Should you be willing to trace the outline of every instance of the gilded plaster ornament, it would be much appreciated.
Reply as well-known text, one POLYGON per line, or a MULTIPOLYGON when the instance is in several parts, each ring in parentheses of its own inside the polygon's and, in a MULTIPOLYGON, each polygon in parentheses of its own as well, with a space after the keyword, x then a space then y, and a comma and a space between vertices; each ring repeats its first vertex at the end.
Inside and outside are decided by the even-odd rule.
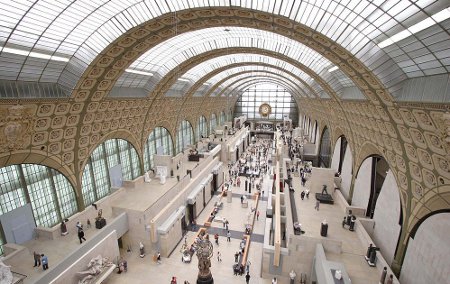
POLYGON ((0 151, 12 151, 22 149, 25 147, 25 143, 28 138, 33 134, 33 127, 35 123, 35 118, 30 109, 20 105, 16 105, 8 108, 6 116, 2 115, 0 118, 0 127, 1 131, 0 136, 0 151))

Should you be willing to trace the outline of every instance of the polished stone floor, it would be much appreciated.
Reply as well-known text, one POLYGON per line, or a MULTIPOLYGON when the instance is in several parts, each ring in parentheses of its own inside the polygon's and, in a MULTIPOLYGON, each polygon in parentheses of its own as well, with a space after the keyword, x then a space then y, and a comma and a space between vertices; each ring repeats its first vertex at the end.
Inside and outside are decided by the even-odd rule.
MULTIPOLYGON (((301 200, 300 193, 303 188, 298 177, 294 177, 295 198, 298 210, 298 217, 307 236, 320 237, 320 223, 326 218, 329 224, 328 238, 341 239, 343 243, 341 254, 333 254, 327 253, 328 260, 343 262, 351 279, 353 284, 363 284, 378 283, 378 273, 376 269, 369 267, 363 258, 366 248, 362 246, 356 234, 341 227, 341 221, 344 213, 337 202, 333 205, 321 204, 319 212, 314 209, 315 202, 313 190, 310 194, 310 198, 301 200)), ((233 187, 233 198, 231 203, 224 201, 223 208, 219 211, 218 216, 226 218, 229 222, 229 228, 232 233, 231 242, 227 242, 222 224, 213 222, 209 233, 218 232, 221 236, 219 240, 219 245, 214 244, 214 257, 211 262, 211 270, 216 284, 239 283, 245 283, 245 276, 234 276, 232 269, 234 262, 234 254, 238 250, 240 239, 244 231, 244 221, 249 208, 242 208, 240 202, 240 194, 246 194, 243 181, 240 188, 233 187), (217 259, 217 251, 221 251, 222 259, 221 263, 217 259)), ((197 270, 197 260, 195 254, 191 263, 182 263, 180 250, 184 241, 183 239, 168 259, 163 257, 161 265, 152 261, 152 255, 141 259, 136 251, 130 253, 124 252, 123 256, 127 258, 129 265, 129 272, 120 274, 111 275, 105 283, 169 283, 172 276, 177 277, 178 283, 183 283, 186 279, 190 283, 196 283, 197 270)), ((260 236, 264 234, 265 214, 261 214, 259 220, 255 222, 254 237, 250 247, 249 258, 251 263, 250 270, 250 283, 257 284, 271 283, 271 279, 260 278, 261 273, 262 245, 260 236)), ((267 197, 270 180, 265 177, 264 191, 266 196, 260 200, 258 210, 264 213, 267 205, 267 197)), ((199 216, 198 223, 203 223, 211 211, 217 196, 215 196, 199 216)), ((306 185, 314 180, 323 178, 320 170, 314 170, 311 179, 306 185)), ((285 276, 277 276, 279 283, 289 283, 289 279, 285 276)), ((194 238, 194 232, 188 232, 187 237, 188 242, 194 238)))
MULTIPOLYGON (((343 262, 351 279, 353 284, 363 284, 378 283, 378 273, 376 269, 368 267, 363 258, 366 249, 361 243, 355 233, 342 228, 341 223, 344 213, 338 202, 333 205, 321 204, 319 212, 314 209, 315 202, 313 190, 310 194, 310 198, 301 200, 300 193, 303 188, 298 177, 294 177, 295 197, 299 220, 308 237, 320 237, 320 223, 323 219, 327 219, 329 225, 328 238, 338 239, 343 241, 343 252, 339 254, 326 253, 329 260, 343 262)), ((227 242, 222 223, 213 222, 209 232, 217 232, 221 235, 219 245, 214 244, 214 257, 211 263, 211 270, 216 284, 225 283, 245 283, 245 276, 234 276, 232 269, 234 262, 234 255, 237 250, 244 231, 244 224, 249 208, 242 208, 240 201, 240 196, 247 193, 244 189, 244 181, 240 188, 232 187, 233 194, 232 203, 223 200, 223 208, 219 211, 218 216, 226 218, 229 222, 229 228, 232 233, 231 242, 227 242), (222 259, 221 263, 217 259, 217 251, 221 251, 222 259)), ((197 260, 195 254, 191 263, 182 263, 180 250, 184 240, 180 240, 179 244, 169 258, 162 258, 162 263, 158 264, 153 261, 150 254, 141 259, 137 250, 130 252, 122 251, 122 256, 128 260, 128 272, 119 275, 115 273, 102 283, 169 283, 172 276, 177 276, 178 283, 183 283, 186 279, 190 283, 196 283, 197 270, 197 260)), ((32 241, 26 244, 31 254, 16 260, 17 264, 28 277, 24 283, 34 283, 33 279, 44 273, 41 268, 32 268, 32 251, 46 252, 50 257, 50 266, 75 249, 80 245, 75 234, 70 234, 66 237, 55 241, 32 241)), ((260 200, 258 209, 261 213, 259 220, 255 222, 252 239, 249 252, 251 283, 271 283, 271 278, 261 278, 262 243, 265 223, 265 210, 267 206, 268 187, 272 184, 266 175, 263 186, 265 195, 260 200)), ((214 196, 197 219, 199 225, 203 223, 209 215, 218 196, 214 196)), ((306 186, 315 179, 323 179, 320 169, 313 169, 312 175, 306 186)), ((290 283, 286 275, 278 277, 278 283, 290 283)), ((191 242, 194 237, 194 232, 187 232, 187 241, 191 242)), ((86 231, 87 237, 96 232, 95 228, 86 231)))

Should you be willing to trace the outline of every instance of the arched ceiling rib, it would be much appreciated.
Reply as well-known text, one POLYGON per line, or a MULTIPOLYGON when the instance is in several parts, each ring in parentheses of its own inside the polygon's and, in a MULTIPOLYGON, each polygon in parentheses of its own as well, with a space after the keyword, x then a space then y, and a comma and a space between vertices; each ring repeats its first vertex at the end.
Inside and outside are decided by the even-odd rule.
POLYGON ((266 83, 273 83, 282 86, 292 94, 297 103, 299 97, 293 92, 293 90, 282 81, 276 78, 270 77, 248 77, 236 81, 229 85, 227 89, 223 91, 223 96, 227 97, 231 97, 233 106, 237 99, 249 86, 266 83))
POLYGON ((228 94, 223 96, 229 96, 231 101, 230 100, 230 105, 235 105, 238 98, 247 88, 254 85, 268 83, 277 85, 281 86, 287 90, 292 96, 298 105, 299 97, 296 91, 292 90, 290 86, 286 84, 277 78, 269 77, 247 77, 249 78, 244 78, 235 82, 227 88, 228 94))
POLYGON ((244 79, 251 78, 267 78, 265 77, 278 78, 282 82, 284 82, 285 86, 290 86, 290 90, 301 97, 305 97, 305 94, 297 87, 296 83, 276 73, 268 71, 257 72, 247 71, 239 72, 222 79, 219 83, 212 87, 210 89, 205 95, 207 97, 211 96, 215 97, 224 96, 224 92, 232 85, 237 82, 244 79), (222 88, 217 88, 218 85, 222 85, 222 88))
MULTIPOLYGON (((251 65, 247 66, 240 66, 232 68, 226 69, 218 74, 214 76, 210 79, 213 83, 215 85, 219 82, 228 77, 237 73, 244 72, 253 72, 257 73, 260 72, 269 71, 275 74, 282 76, 287 80, 298 83, 299 89, 301 85, 302 85, 298 77, 291 73, 284 70, 283 69, 265 65, 251 65)), ((221 89, 224 87, 220 84, 217 88, 221 89)))
MULTIPOLYGON (((185 93, 187 97, 194 96, 203 96, 207 89, 209 89, 212 83, 207 83, 205 86, 205 82, 209 82, 211 78, 220 73, 231 68, 242 66, 246 66, 250 65, 255 66, 268 66, 282 70, 284 69, 278 66, 274 66, 270 64, 266 63, 254 62, 238 62, 240 63, 235 63, 228 65, 215 69, 197 80, 195 84, 191 86, 189 90, 185 93)), ((294 74, 288 71, 284 70, 285 72, 289 72, 298 82, 297 83, 302 91, 306 91, 305 95, 309 93, 310 95, 314 94, 314 90, 301 79, 294 74)))
MULTIPOLYGON (((176 69, 172 70, 163 78, 159 81, 157 85, 153 88, 152 93, 153 95, 162 96, 166 93, 177 80, 179 78, 191 68, 196 65, 218 56, 236 54, 247 53, 264 55, 276 58, 280 60, 285 61, 302 70, 307 74, 314 79, 315 84, 312 86, 315 93, 323 90, 322 93, 326 93, 325 97, 327 98, 332 97, 337 99, 337 95, 331 87, 318 75, 310 69, 299 62, 276 52, 251 48, 247 48, 239 47, 241 48, 220 49, 208 51, 193 57, 179 65, 176 69)), ((365 97, 360 92, 362 99, 365 97)))
MULTIPOLYGON (((296 66, 293 65, 288 62, 265 55, 255 54, 241 53, 243 54, 234 54, 221 56, 213 58, 195 66, 182 75, 183 77, 192 81, 195 81, 206 74, 224 66, 228 66, 232 64, 243 62, 253 62, 258 63, 269 64, 273 66, 277 66, 286 70, 292 73, 306 81, 311 79, 311 77, 303 71, 296 66)), ((208 83, 215 83, 209 80, 208 80, 208 83)))
MULTIPOLYGON (((161 76, 165 76, 169 71, 177 68, 180 63, 185 61, 192 57, 213 49, 240 47, 257 48, 279 53, 300 62, 312 70, 316 73, 320 73, 325 68, 330 68, 333 63, 312 49, 291 39, 275 33, 267 31, 249 28, 239 27, 214 27, 185 33, 181 34, 161 43, 153 48, 149 50, 132 63, 129 68, 135 70, 143 70, 161 76)), ((126 81, 123 77, 136 77, 131 73, 124 73, 119 80, 126 81)))
POLYGON ((0 43, 2 50, 0 56, 0 78, 8 80, 20 80, 44 82, 55 82, 73 88, 89 64, 110 44, 127 31, 154 18, 170 12, 178 12, 164 19, 166 23, 178 21, 175 17, 186 12, 180 10, 204 7, 214 10, 217 6, 233 10, 237 14, 252 16, 251 11, 267 12, 286 17, 285 24, 289 25, 289 19, 302 24, 326 36, 342 46, 354 55, 371 70, 376 73, 385 86, 393 88, 406 78, 449 72, 449 61, 448 48, 450 40, 449 31, 450 19, 435 24, 420 33, 414 34, 381 50, 377 44, 389 37, 448 7, 449 1, 417 1, 403 0, 395 1, 383 0, 375 2, 366 0, 362 1, 321 1, 313 2, 288 0, 268 1, 207 0, 203 1, 180 0, 167 2, 162 0, 148 1, 131 0, 100 2, 82 0, 65 3, 44 0, 32 2, 1 0, 2 9, 0 43))
POLYGON ((248 82, 252 81, 257 82, 261 82, 265 81, 276 82, 276 84, 282 86, 291 93, 293 97, 297 99, 304 97, 292 84, 284 82, 282 78, 276 76, 262 75, 254 76, 248 75, 246 76, 242 76, 230 82, 224 90, 220 91, 221 92, 217 95, 221 97, 233 96, 231 90, 235 89, 244 82, 248 82), (225 92, 227 91, 229 92, 226 95, 225 92))

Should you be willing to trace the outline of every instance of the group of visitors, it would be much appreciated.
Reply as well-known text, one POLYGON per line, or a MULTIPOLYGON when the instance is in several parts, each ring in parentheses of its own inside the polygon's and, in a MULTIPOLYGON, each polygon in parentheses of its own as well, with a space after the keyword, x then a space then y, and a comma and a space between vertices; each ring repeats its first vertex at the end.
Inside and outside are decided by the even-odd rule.
POLYGON ((32 267, 39 267, 42 263, 43 270, 47 270, 48 268, 48 258, 46 255, 42 254, 40 254, 34 251, 33 253, 34 261, 34 266, 32 267))

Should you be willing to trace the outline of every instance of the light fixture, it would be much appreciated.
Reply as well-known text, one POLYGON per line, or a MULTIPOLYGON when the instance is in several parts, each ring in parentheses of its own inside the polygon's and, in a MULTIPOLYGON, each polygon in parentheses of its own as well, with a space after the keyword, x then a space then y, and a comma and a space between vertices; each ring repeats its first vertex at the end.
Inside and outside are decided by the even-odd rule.
POLYGON ((153 76, 153 73, 148 72, 144 71, 137 70, 133 69, 126 69, 125 72, 137 74, 142 75, 149 76, 153 76))
POLYGON ((335 66, 329 69, 328 70, 330 73, 339 69, 338 66, 335 66))
POLYGON ((178 78, 179 81, 188 82, 190 82, 190 80, 183 78, 178 78))
POLYGON ((58 56, 52 55, 36 52, 30 52, 28 51, 15 48, 4 47, 0 47, 0 51, 7 53, 19 55, 23 56, 27 56, 35 58, 45 59, 49 60, 67 62, 69 61, 69 58, 65 57, 58 56))
POLYGON ((212 83, 206 82, 204 83, 203 84, 203 85, 208 86, 212 83))
POLYGON ((408 37, 429 27, 433 25, 441 22, 449 18, 450 18, 450 8, 445 8, 445 9, 435 14, 404 30, 377 44, 381 48, 387 47, 392 44, 408 37))

